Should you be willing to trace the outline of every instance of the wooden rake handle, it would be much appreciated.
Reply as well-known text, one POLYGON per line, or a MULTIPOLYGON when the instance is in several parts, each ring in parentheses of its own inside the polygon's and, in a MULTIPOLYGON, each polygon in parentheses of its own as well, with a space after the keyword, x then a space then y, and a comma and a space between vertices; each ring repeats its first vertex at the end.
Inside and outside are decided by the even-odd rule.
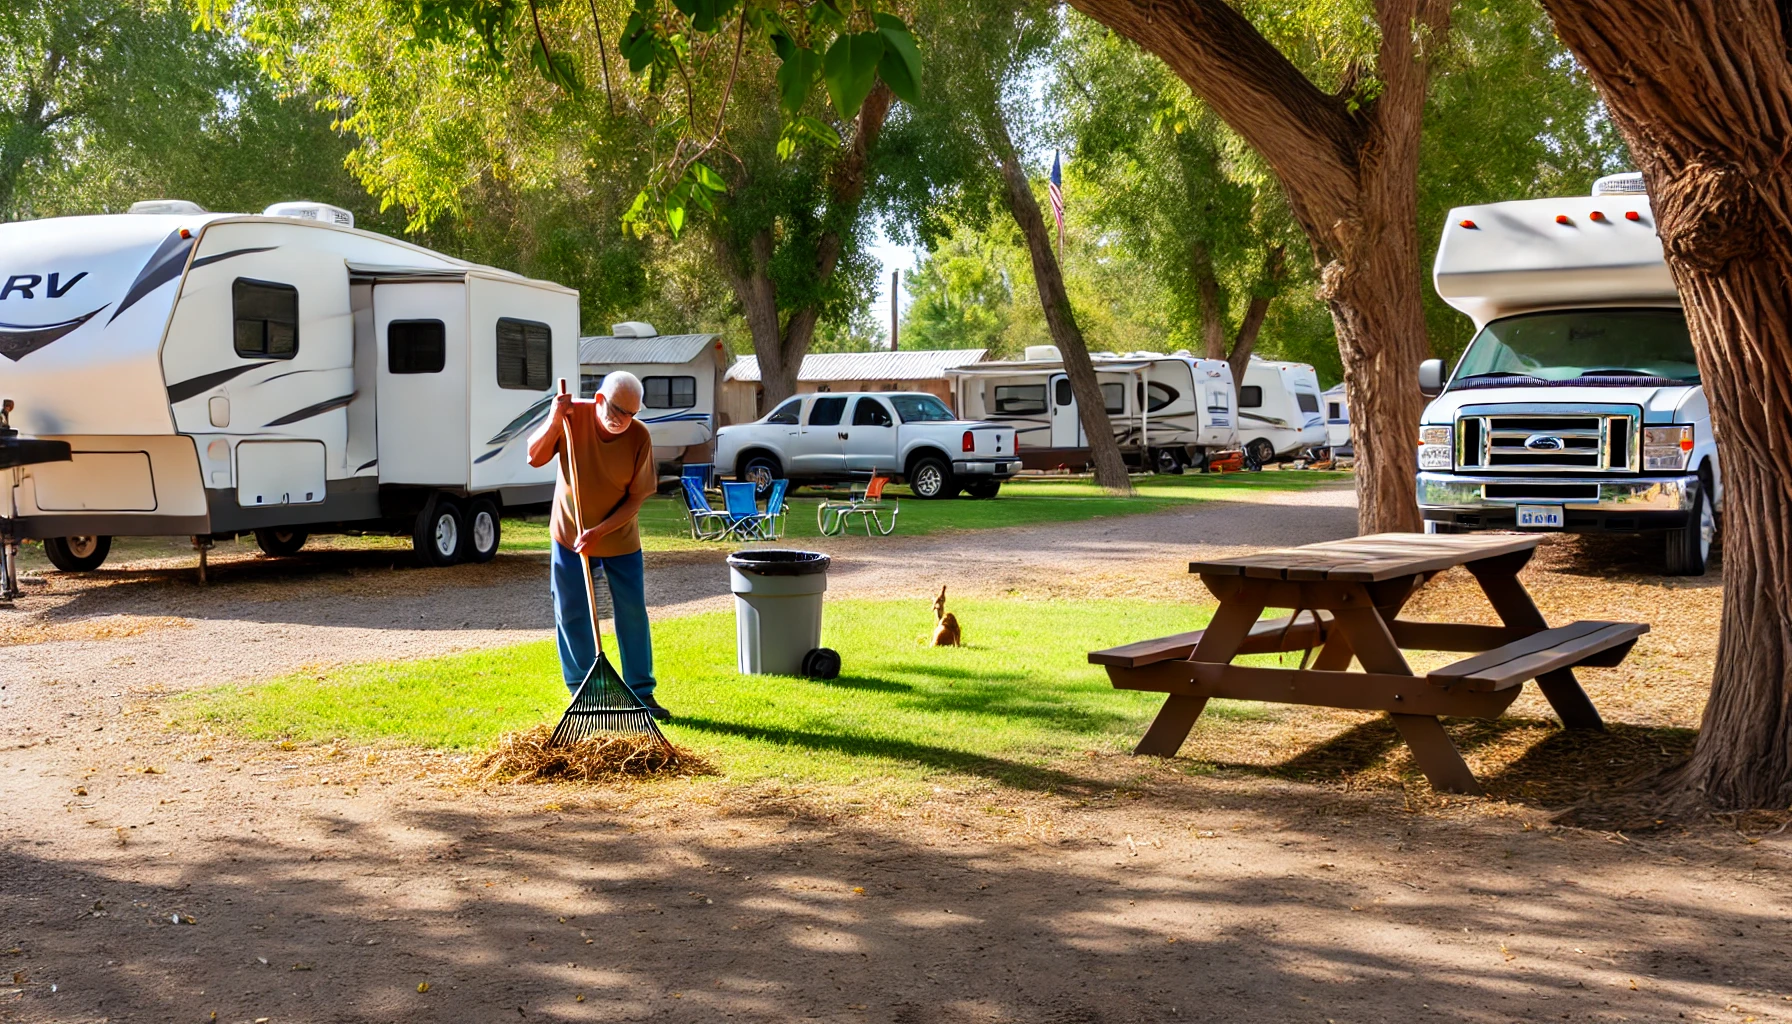
MULTIPOLYGON (((562 433, 561 457, 568 484, 576 540, 584 531, 583 520, 579 500, 579 491, 576 461, 573 455, 572 417, 568 415, 562 418, 560 426, 562 433)), ((601 658, 603 650, 595 594, 595 584, 588 557, 575 550, 574 554, 579 560, 586 586, 591 625, 596 652, 601 658)), ((557 392, 560 396, 569 394, 567 378, 558 378, 557 392)))

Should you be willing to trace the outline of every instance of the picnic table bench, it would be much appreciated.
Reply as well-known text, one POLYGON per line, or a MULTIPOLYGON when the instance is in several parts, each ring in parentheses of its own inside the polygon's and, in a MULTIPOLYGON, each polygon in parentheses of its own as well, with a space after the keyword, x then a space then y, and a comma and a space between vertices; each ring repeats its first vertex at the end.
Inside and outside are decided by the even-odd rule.
POLYGON ((1582 621, 1551 629, 1517 577, 1541 539, 1537 536, 1382 534, 1189 564, 1221 602, 1207 628, 1093 652, 1089 662, 1105 666, 1115 688, 1162 692, 1170 695, 1134 753, 1174 756, 1210 698, 1227 698, 1387 712, 1435 789, 1478 794, 1482 790, 1438 720, 1440 715, 1496 718, 1533 679, 1567 729, 1602 729, 1601 719, 1572 672, 1573 667, 1618 665, 1649 626, 1639 623, 1582 621), (1433 575, 1460 564, 1472 573, 1502 622, 1501 626, 1404 620, 1397 617, 1406 603, 1433 575), (1413 673, 1401 650, 1474 652, 1474 656, 1419 676, 1413 673), (1238 655, 1305 651, 1299 669, 1231 665, 1238 655), (1295 609, 1290 616, 1259 621, 1266 607, 1295 609), (1347 671, 1354 657, 1364 671, 1347 671))

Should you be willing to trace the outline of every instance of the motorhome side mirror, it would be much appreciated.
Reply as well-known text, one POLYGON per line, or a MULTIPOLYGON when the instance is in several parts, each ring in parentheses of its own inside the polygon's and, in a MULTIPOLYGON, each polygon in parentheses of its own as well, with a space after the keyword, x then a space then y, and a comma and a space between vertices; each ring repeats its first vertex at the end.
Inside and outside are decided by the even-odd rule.
POLYGON ((1419 389, 1425 398, 1435 398, 1444 391, 1444 365, 1441 359, 1427 359, 1420 364, 1418 372, 1419 389))

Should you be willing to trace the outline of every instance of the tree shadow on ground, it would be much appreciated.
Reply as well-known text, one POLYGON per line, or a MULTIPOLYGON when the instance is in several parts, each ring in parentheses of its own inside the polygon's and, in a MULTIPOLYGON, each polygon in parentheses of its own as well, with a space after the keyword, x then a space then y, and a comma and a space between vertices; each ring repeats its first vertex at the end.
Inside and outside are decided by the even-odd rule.
POLYGON ((1280 838, 1150 839, 1138 818, 1140 848, 1069 839, 999 848, 809 819, 741 830, 743 814, 639 829, 628 812, 535 810, 394 801, 370 817, 312 811, 261 833, 243 827, 122 849, 79 850, 13 841, 0 854, 0 928, 21 981, 7 1014, 25 1020, 275 1020, 313 1022, 557 1020, 780 1021, 801 1018, 910 1024, 1368 1019, 1531 1020, 1596 1012, 1666 1020, 1754 1000, 1733 993, 1785 981, 1774 911, 1715 906, 1690 890, 1629 899, 1626 850, 1588 839, 1570 848, 1488 823, 1401 821, 1398 849, 1413 849, 1405 889, 1384 872, 1349 878, 1311 868, 1316 856, 1339 862, 1398 856, 1386 822, 1354 830, 1329 816, 1322 825, 1298 797, 1263 807, 1280 838), (179 861, 160 856, 175 841, 184 845, 179 861))

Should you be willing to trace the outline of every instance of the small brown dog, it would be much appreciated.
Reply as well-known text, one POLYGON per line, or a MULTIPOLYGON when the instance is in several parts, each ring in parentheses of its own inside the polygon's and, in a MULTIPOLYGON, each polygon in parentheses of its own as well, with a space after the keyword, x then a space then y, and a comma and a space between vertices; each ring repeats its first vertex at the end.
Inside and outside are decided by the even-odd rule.
POLYGON ((954 614, 945 610, 946 587, 942 586, 940 593, 932 604, 938 621, 933 637, 933 646, 962 646, 962 637, 959 624, 954 614))

